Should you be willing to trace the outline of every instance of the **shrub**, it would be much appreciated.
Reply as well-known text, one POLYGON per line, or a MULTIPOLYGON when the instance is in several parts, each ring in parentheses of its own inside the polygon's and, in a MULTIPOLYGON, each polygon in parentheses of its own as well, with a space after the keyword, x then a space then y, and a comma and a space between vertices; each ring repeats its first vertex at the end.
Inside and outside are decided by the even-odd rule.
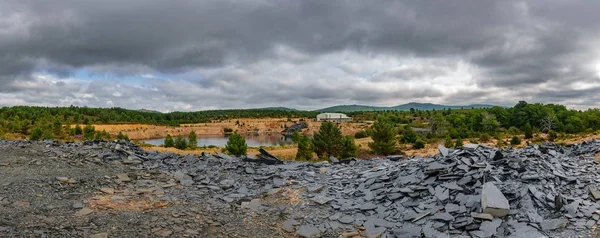
POLYGON ((481 134, 480 139, 481 142, 488 142, 490 139, 490 135, 486 133, 482 133, 484 134, 481 134))
POLYGON ((191 148, 196 148, 198 143, 197 136, 195 132, 195 131, 191 130, 188 136, 188 146, 191 148))
POLYGON ((513 136, 510 142, 512 146, 513 145, 517 145, 521 144, 521 139, 520 141, 519 137, 515 136, 513 136))
POLYGON ((242 136, 237 133, 233 133, 235 134, 230 135, 227 143, 225 148, 228 152, 236 156, 246 155, 247 153, 247 145, 245 140, 242 136))
POLYGON ((354 137, 357 139, 365 138, 369 136, 367 132, 368 131, 363 130, 361 131, 356 132, 354 137))
POLYGON ((168 148, 170 147, 174 147, 175 145, 175 143, 173 139, 170 134, 168 134, 164 141, 164 147, 168 148))
POLYGON ((124 134, 121 132, 119 132, 118 136, 117 134, 117 139, 120 140, 124 140, 129 141, 129 140, 128 136, 124 134))
POLYGON ((516 135, 520 134, 520 130, 516 127, 512 126, 508 129, 508 133, 512 135, 516 135))
POLYGON ((87 140, 93 140, 95 135, 95 130, 94 126, 88 124, 84 127, 83 131, 84 139, 87 140))
POLYGON ((351 136, 344 136, 342 141, 343 145, 341 157, 343 159, 349 158, 356 157, 358 153, 358 149, 355 143, 355 141, 353 137, 351 136))
POLYGON ((496 144, 496 147, 501 148, 507 145, 506 144, 503 140, 498 140, 496 144))
POLYGON ((417 139, 413 145, 413 148, 416 149, 421 149, 425 147, 425 142, 423 140, 419 139, 417 139))
POLYGON ((473 144, 478 144, 478 141, 474 139, 470 139, 469 142, 473 144))
POLYGON ((225 134, 232 133, 233 131, 233 129, 231 128, 225 128, 223 129, 225 134))
POLYGON ((463 146, 463 141, 462 137, 459 136, 456 140, 455 145, 455 147, 459 147, 463 146))
POLYGON ((327 158, 330 156, 340 157, 343 147, 342 135, 340 129, 334 123, 330 122, 325 122, 321 124, 319 131, 314 134, 312 142, 314 151, 316 152, 318 157, 323 158, 327 158))
POLYGON ((302 135, 298 134, 300 133, 294 132, 293 138, 294 142, 298 144, 298 148, 296 156, 296 160, 311 160, 313 157, 312 152, 313 154, 313 149, 311 140, 307 137, 308 136, 302 135))
POLYGON ((35 140, 40 140, 42 136, 42 132, 41 128, 37 127, 33 129, 30 136, 30 140, 34 141, 35 140))
POLYGON ((448 148, 452 148, 454 145, 454 144, 450 136, 447 136, 444 141, 444 146, 448 148))
POLYGON ((406 125, 404 129, 404 132, 402 133, 401 140, 402 143, 415 143, 418 138, 418 134, 408 125, 406 125))
POLYGON ((528 139, 534 138, 533 137, 533 130, 530 124, 528 122, 524 127, 524 131, 525 137, 523 138, 528 139))
POLYGON ((186 149, 188 145, 186 140, 181 136, 177 136, 174 142, 175 149, 176 148, 182 150, 186 149))
POLYGON ((558 135, 557 135, 556 131, 552 130, 550 130, 548 134, 548 140, 552 142, 553 142, 557 139, 558 135))
POLYGON ((393 124, 388 119, 384 118, 380 118, 373 124, 371 137, 374 141, 368 144, 369 148, 376 154, 381 155, 389 155, 395 152, 396 141, 395 139, 396 135, 396 131, 393 124))
POLYGON ((83 131, 80 125, 77 124, 74 129, 74 133, 72 134, 77 135, 82 135, 83 133, 83 131))

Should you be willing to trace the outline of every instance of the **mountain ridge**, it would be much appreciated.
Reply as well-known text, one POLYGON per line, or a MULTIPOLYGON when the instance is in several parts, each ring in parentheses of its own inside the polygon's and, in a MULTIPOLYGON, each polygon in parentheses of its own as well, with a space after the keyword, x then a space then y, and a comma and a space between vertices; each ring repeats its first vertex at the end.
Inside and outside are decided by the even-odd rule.
POLYGON ((319 109, 314 111, 321 112, 344 112, 367 111, 380 111, 389 110, 404 111, 408 111, 412 108, 416 110, 427 110, 458 109, 481 108, 488 108, 493 107, 496 105, 486 104, 480 104, 458 105, 447 105, 428 103, 409 102, 409 103, 388 107, 383 107, 364 105, 338 105, 330 107, 319 109))

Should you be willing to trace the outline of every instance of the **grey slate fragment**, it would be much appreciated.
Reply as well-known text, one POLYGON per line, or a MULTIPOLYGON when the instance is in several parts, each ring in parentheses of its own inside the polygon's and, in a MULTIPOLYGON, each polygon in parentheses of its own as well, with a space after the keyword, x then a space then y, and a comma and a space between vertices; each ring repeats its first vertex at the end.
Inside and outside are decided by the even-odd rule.
POLYGON ((450 221, 454 220, 454 216, 453 216, 449 213, 435 213, 431 218, 431 219, 436 220, 450 221))
POLYGON ((524 226, 514 230, 516 231, 512 233, 506 238, 548 238, 548 236, 541 234, 536 228, 529 226, 524 226))
POLYGON ((491 233, 493 237, 494 236, 497 234, 497 230, 500 225, 502 224, 502 220, 498 218, 496 218, 491 221, 483 221, 479 229, 482 231, 491 233))
POLYGON ((337 220, 340 222, 344 224, 350 224, 354 222, 354 218, 352 216, 346 215, 341 217, 337 220))
POLYGON ((401 228, 394 230, 394 234, 396 237, 409 238, 420 238, 421 236, 421 230, 422 230, 420 226, 416 226, 416 227, 405 228, 401 228))
POLYGON ((438 145, 438 149, 441 155, 444 157, 448 156, 448 150, 444 145, 440 144, 438 145))
POLYGON ((316 227, 311 225, 303 225, 296 231, 296 235, 297 235, 300 237, 309 238, 316 237, 320 234, 320 230, 316 227))
POLYGON ((439 200, 443 202, 447 200, 449 197, 449 190, 440 186, 437 186, 435 189, 435 197, 439 200))
POLYGON ((509 202, 499 189, 491 182, 488 182, 483 185, 481 196, 481 205, 484 213, 488 213, 496 217, 503 217, 507 215, 510 208, 509 202))
POLYGON ((373 210, 377 208, 377 205, 374 204, 370 202, 368 203, 366 203, 360 206, 360 210, 366 211, 371 210, 373 210))
POLYGON ((456 204, 451 203, 447 203, 445 206, 445 211, 449 213, 451 213, 456 212, 460 210, 460 206, 456 204))
POLYGON ((491 220, 490 221, 494 219, 492 215, 487 213, 480 213, 472 212, 471 215, 471 217, 479 219, 487 220, 491 220))
POLYGON ((381 237, 381 235, 388 229, 384 227, 378 227, 376 228, 366 229, 363 234, 365 237, 370 238, 377 238, 381 237))
POLYGON ((568 220, 562 218, 558 218, 558 219, 545 220, 540 223, 541 229, 544 231, 549 231, 558 229, 566 227, 568 223, 568 220))
POLYGON ((592 196, 595 200, 600 200, 600 190, 595 189, 591 189, 590 192, 592 196))

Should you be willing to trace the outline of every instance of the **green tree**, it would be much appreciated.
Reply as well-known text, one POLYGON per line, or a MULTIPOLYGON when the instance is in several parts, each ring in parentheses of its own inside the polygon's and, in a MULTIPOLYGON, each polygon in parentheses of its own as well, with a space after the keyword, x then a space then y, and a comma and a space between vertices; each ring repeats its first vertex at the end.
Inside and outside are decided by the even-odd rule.
POLYGON ((435 114, 429 122, 430 124, 430 130, 431 128, 430 134, 434 137, 435 137, 445 132, 448 125, 448 123, 442 114, 435 114))
POLYGON ((499 123, 494 115, 488 114, 486 113, 483 118, 482 122, 483 130, 488 133, 495 133, 498 129, 500 127, 500 123, 499 123))
POLYGON ((404 143, 414 143, 418 138, 418 134, 408 125, 406 125, 401 137, 401 142, 404 143))
POLYGON ((237 133, 233 133, 235 134, 230 135, 227 143, 225 148, 228 152, 236 156, 246 155, 247 153, 247 145, 245 140, 242 136, 237 133))
POLYGON ((393 123, 386 119, 381 117, 373 124, 372 131, 372 137, 373 141, 368 144, 369 148, 376 154, 381 155, 389 155, 394 153, 395 151, 396 142, 395 138, 396 134, 393 123))
POLYGON ((525 136, 524 138, 526 139, 530 139, 533 138, 533 130, 530 124, 531 123, 526 123, 523 129, 525 136))
POLYGON ((319 158, 328 158, 329 156, 340 157, 343 147, 342 135, 340 130, 334 123, 330 122, 323 122, 320 127, 320 130, 314 134, 312 142, 314 150, 319 158))
POLYGON ((298 134, 300 133, 294 132, 293 137, 293 141, 298 144, 298 150, 296 156, 296 160, 311 160, 313 157, 312 152, 313 154, 312 142, 307 136, 303 135, 298 134))
POLYGON ((198 143, 197 136, 195 132, 195 131, 191 130, 188 136, 188 146, 191 148, 196 148, 198 143))
POLYGON ((170 147, 174 147, 175 145, 175 143, 173 139, 170 134, 168 134, 164 141, 164 147, 168 148, 170 147))
POLYGON ((187 146, 187 142, 182 136, 178 136, 175 138, 174 145, 175 143, 174 147, 178 149, 182 150, 186 149, 188 145, 187 146))
POLYGON ((78 123, 75 127, 74 131, 74 135, 82 135, 83 133, 83 131, 80 125, 78 123))
POLYGON ((519 137, 515 136, 513 136, 510 142, 512 146, 513 145, 517 145, 521 144, 521 139, 520 141, 519 137))
POLYGON ((43 133, 41 128, 37 127, 33 129, 30 135, 30 140, 34 141, 35 140, 40 140, 42 137, 42 133, 43 133))
POLYGON ((351 136, 344 136, 343 139, 343 147, 341 157, 343 159, 356 157, 358 154, 358 147, 356 146, 354 138, 351 136))
POLYGON ((455 147, 459 147, 463 146, 463 141, 462 137, 458 137, 455 142, 455 147))
POLYGON ((450 136, 447 136, 444 141, 444 146, 448 148, 452 148, 454 145, 454 144, 450 136))
POLYGON ((91 124, 87 124, 84 128, 83 131, 85 141, 86 140, 93 140, 94 138, 95 132, 95 128, 91 124))
POLYGON ((355 138, 358 139, 365 138, 369 136, 367 132, 368 131, 362 130, 355 133, 355 138))
POLYGON ((62 125, 61 121, 57 118, 54 122, 52 127, 53 133, 55 136, 60 137, 62 134, 62 125))

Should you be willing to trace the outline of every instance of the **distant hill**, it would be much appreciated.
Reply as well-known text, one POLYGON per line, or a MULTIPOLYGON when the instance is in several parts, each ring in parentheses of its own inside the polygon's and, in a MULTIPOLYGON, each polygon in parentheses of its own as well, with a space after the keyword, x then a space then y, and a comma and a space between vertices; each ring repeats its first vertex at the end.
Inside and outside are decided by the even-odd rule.
POLYGON ((258 108, 253 110, 271 110, 288 111, 299 111, 296 109, 284 107, 267 107, 263 108, 258 108))
POLYGON ((140 109, 137 111, 142 112, 157 113, 161 113, 161 112, 153 110, 144 109, 140 109))
POLYGON ((320 109, 315 111, 322 112, 343 112, 366 111, 382 111, 386 110, 409 111, 412 107, 416 110, 429 110, 456 109, 485 108, 489 108, 495 105, 482 104, 460 105, 444 105, 428 103, 420 103, 412 102, 409 103, 391 107, 380 107, 361 105, 341 105, 320 109))

